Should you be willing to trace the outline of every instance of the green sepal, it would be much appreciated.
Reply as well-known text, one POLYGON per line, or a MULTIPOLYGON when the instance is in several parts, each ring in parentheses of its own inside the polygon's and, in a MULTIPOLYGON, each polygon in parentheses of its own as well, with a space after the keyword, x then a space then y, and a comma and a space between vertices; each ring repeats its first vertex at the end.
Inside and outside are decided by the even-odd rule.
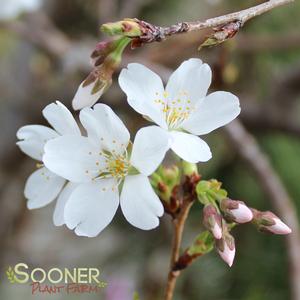
POLYGON ((100 30, 107 34, 112 36, 117 35, 119 35, 129 37, 138 37, 142 35, 142 31, 140 25, 134 19, 130 19, 128 18, 121 21, 115 22, 111 22, 103 24, 100 28, 100 30))
POLYGON ((225 189, 221 189, 221 187, 222 183, 216 180, 213 179, 208 181, 202 180, 198 183, 196 187, 196 191, 198 198, 199 201, 204 205, 209 204, 209 203, 213 204, 217 201, 221 201, 223 199, 227 197, 227 192, 225 189))
POLYGON ((188 248, 187 252, 190 256, 199 255, 203 255, 208 253, 213 250, 214 244, 214 238, 210 232, 209 231, 205 231, 203 232, 197 236, 192 245, 188 248))
POLYGON ((141 173, 133 166, 130 166, 129 170, 128 171, 128 175, 137 175, 141 173))

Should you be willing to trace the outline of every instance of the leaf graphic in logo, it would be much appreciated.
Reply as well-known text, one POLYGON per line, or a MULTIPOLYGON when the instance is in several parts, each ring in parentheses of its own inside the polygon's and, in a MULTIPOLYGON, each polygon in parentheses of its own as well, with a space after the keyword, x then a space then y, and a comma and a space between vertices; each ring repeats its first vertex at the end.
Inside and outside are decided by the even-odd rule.
POLYGON ((15 278, 15 274, 12 268, 11 267, 10 265, 6 271, 6 274, 10 283, 14 284, 16 282, 15 278))
POLYGON ((105 288, 107 285, 107 283, 103 281, 101 281, 98 283, 98 287, 101 288, 105 288))

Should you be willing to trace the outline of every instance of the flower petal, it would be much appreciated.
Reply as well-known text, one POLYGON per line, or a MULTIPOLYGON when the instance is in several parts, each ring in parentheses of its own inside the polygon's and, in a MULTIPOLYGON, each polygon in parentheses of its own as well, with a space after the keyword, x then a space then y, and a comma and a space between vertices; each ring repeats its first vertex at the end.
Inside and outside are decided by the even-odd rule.
POLYGON ((17 138, 21 140, 16 143, 23 152, 32 158, 41 161, 44 151, 44 146, 47 141, 54 138, 59 135, 52 129, 48 127, 40 125, 27 125, 20 128, 17 132, 17 138))
POLYGON ((101 173, 101 169, 105 166, 104 158, 100 153, 100 148, 90 143, 89 139, 87 137, 71 135, 73 136, 64 135, 49 141, 45 146, 45 153, 43 157, 43 161, 46 167, 53 172, 73 182, 86 182, 90 181, 101 173))
POLYGON ((195 58, 191 58, 191 59, 184 61, 173 73, 170 77, 166 87, 166 93, 167 91, 169 101, 168 102, 169 106, 172 106, 172 101, 179 99, 183 96, 191 101, 192 104, 194 104, 199 100, 206 95, 208 89, 211 83, 212 72, 210 68, 207 64, 203 64, 201 60, 195 58))
POLYGON ((155 73, 146 67, 140 64, 133 63, 128 65, 127 69, 123 69, 120 74, 119 79, 119 84, 122 90, 126 93, 128 102, 131 107, 139 113, 148 117, 154 122, 160 126, 166 128, 166 124, 163 111, 161 105, 155 102, 159 96, 163 94, 164 90, 163 84, 161 78, 155 73))
POLYGON ((240 111, 239 99, 234 95, 230 93, 222 91, 218 91, 211 94, 206 97, 200 101, 197 105, 195 110, 187 120, 183 123, 182 127, 186 130, 196 135, 206 134, 216 129, 229 123, 239 115, 240 111))
POLYGON ((117 153, 123 153, 127 147, 128 143, 129 143, 130 135, 126 127, 119 117, 116 115, 110 107, 104 104, 97 104, 92 108, 84 108, 80 113, 80 120, 83 125, 87 131, 89 139, 95 144, 101 145, 105 149, 111 152, 114 150, 117 153))
POLYGON ((53 222, 55 226, 62 226, 64 223, 65 225, 64 218, 64 210, 66 203, 75 189, 75 188, 79 185, 71 182, 68 182, 66 186, 64 187, 57 200, 54 211, 53 218, 53 222))
POLYGON ((141 175, 127 176, 124 182, 120 200, 121 208, 125 217, 129 223, 138 228, 145 230, 149 230, 154 228, 159 225, 159 217, 163 215, 164 210, 162 205, 158 197, 153 190, 147 177, 140 174, 141 175))
POLYGON ((92 183, 82 184, 77 187, 71 195, 65 206, 64 218, 67 226, 71 229, 75 229, 75 233, 80 236, 95 237, 110 223, 117 210, 119 203, 119 197, 117 188, 112 189, 115 183, 114 179, 103 179, 92 183))
POLYGON ((55 199, 61 190, 65 182, 65 180, 50 171, 46 168, 42 167, 30 175, 26 182, 24 192, 25 196, 28 200, 27 205, 28 209, 34 209, 44 207, 55 199))
POLYGON ((170 147, 170 134, 165 130, 157 126, 150 126, 140 129, 137 133, 134 142, 131 157, 131 164, 135 167, 142 173, 147 176, 153 173, 162 161, 166 153, 170 147))
POLYGON ((88 85, 84 86, 83 87, 84 82, 82 82, 78 88, 76 93, 72 101, 72 105, 75 111, 83 108, 85 107, 89 107, 95 104, 102 95, 106 87, 105 85, 102 89, 101 89, 95 93, 92 93, 93 90, 95 85, 96 81, 88 85))
POLYGON ((184 160, 191 163, 204 162, 208 161, 212 156, 210 149, 206 142, 196 136, 189 134, 181 132, 176 131, 172 131, 171 134, 173 138, 173 142, 171 147, 174 152, 180 157, 184 160))
POLYGON ((80 130, 74 118, 71 113, 61 102, 57 101, 55 102, 57 103, 52 103, 48 105, 44 108, 42 112, 44 116, 49 123, 60 135, 71 134, 80 135, 80 130))

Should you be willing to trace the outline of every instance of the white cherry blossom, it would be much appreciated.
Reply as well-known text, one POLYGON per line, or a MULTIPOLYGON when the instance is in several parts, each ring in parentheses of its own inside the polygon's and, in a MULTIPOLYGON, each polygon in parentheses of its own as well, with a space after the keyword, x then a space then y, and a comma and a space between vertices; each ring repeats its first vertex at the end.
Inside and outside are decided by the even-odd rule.
POLYGON ((163 159, 168 146, 168 134, 158 128, 143 128, 137 133, 133 145, 130 144, 130 136, 126 127, 113 111, 106 104, 97 104, 92 108, 84 108, 80 113, 80 120, 87 132, 87 137, 76 135, 65 135, 49 141, 46 145, 43 160, 46 167, 53 172, 78 185, 68 198, 64 211, 64 219, 67 226, 71 229, 75 229, 75 234, 92 237, 98 235, 111 221, 117 210, 119 203, 126 220, 136 227, 146 230, 152 229, 158 226, 160 217, 163 213, 163 207, 158 197, 153 190, 147 177, 156 169, 163 159), (151 129, 152 140, 144 140, 145 132, 151 129))
MULTIPOLYGON (((80 136, 80 131, 72 115, 66 107, 60 102, 52 103, 45 107, 43 114, 53 129, 42 125, 27 125, 20 128, 17 133, 17 137, 20 141, 16 143, 22 151, 29 156, 37 161, 41 162, 46 142, 61 135, 67 134, 70 135, 80 136)), ((34 209, 43 207, 50 203, 58 197, 53 217, 54 224, 58 226, 64 224, 63 216, 60 212, 63 207, 69 192, 74 189, 74 184, 68 183, 67 185, 65 179, 53 173, 42 164, 38 163, 38 169, 32 173, 26 181, 24 193, 26 198, 28 199, 27 206, 30 209, 34 209)))
MULTIPOLYGON (((209 146, 197 135, 204 135, 230 122, 237 117, 240 112, 239 99, 229 92, 219 91, 206 95, 211 82, 212 73, 210 68, 207 64, 203 64, 201 60, 193 58, 182 63, 179 67, 171 76, 165 88, 160 77, 155 73, 141 64, 133 63, 128 65, 127 69, 123 69, 119 77, 119 85, 126 94, 129 105, 139 113, 150 119, 160 127, 152 126, 152 130, 158 131, 157 128, 168 134, 168 138, 170 142, 170 147, 178 156, 187 161, 192 163, 208 161, 212 156, 209 146)), ((143 133, 153 135, 150 129, 143 133)), ((150 139, 146 135, 145 140, 150 139)))

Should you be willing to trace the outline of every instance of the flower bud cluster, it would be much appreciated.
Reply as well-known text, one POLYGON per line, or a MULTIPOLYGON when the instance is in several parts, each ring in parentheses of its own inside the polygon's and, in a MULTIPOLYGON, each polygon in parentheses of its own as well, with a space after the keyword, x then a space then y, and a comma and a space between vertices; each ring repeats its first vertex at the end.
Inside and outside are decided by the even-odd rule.
POLYGON ((209 181, 200 181, 198 184, 196 189, 199 201, 204 204, 203 213, 203 224, 215 239, 215 246, 221 258, 230 266, 232 266, 235 255, 235 244, 234 237, 230 234, 230 230, 237 225, 252 222, 260 231, 275 234, 287 234, 291 233, 291 229, 279 219, 276 215, 269 211, 264 212, 248 207, 244 202, 237 200, 233 200, 227 197, 227 192, 221 188, 221 183, 215 180, 209 181))

